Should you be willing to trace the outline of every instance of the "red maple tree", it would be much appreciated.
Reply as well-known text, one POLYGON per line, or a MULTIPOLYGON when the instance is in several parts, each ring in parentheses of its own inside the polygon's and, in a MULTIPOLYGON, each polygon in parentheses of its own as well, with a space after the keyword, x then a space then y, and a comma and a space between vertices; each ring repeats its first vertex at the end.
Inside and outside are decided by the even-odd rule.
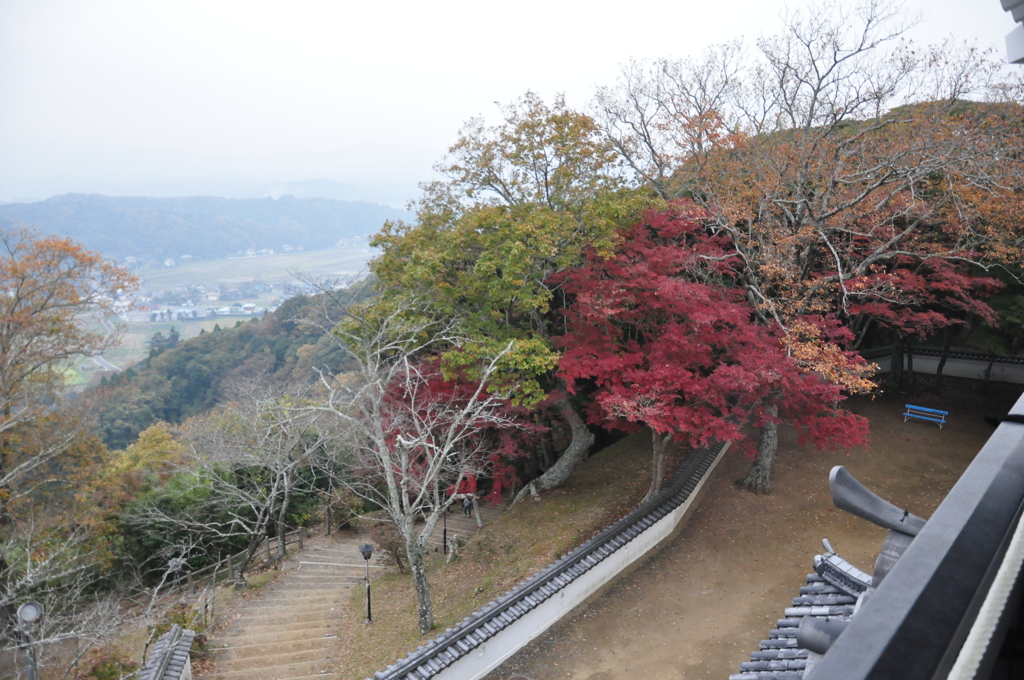
POLYGON ((851 280, 847 286, 857 292, 859 301, 849 307, 849 323, 853 331, 863 336, 873 324, 887 330, 892 337, 891 381, 898 385, 902 373, 903 353, 907 350, 908 372, 913 380, 913 353, 908 346, 911 341, 927 339, 945 328, 946 342, 939 369, 939 376, 950 348, 952 327, 968 323, 971 316, 998 326, 998 315, 983 299, 996 293, 1005 285, 995 278, 975 275, 964 271, 962 266, 944 259, 903 255, 886 264, 875 266, 864 276, 851 280))
POLYGON ((446 376, 437 356, 429 356, 415 363, 414 369, 419 381, 397 380, 388 386, 384 423, 386 436, 390 445, 397 448, 411 441, 419 442, 409 454, 408 464, 404 469, 396 465, 391 472, 413 488, 426 484, 445 489, 441 503, 454 494, 477 494, 486 489, 482 501, 489 503, 501 502, 503 494, 519 482, 514 460, 527 455, 526 445, 528 438, 543 434, 547 429, 526 419, 526 410, 505 401, 489 418, 468 422, 459 450, 470 454, 461 456, 461 465, 446 468, 440 476, 436 469, 447 464, 433 459, 431 453, 437 446, 436 440, 444 440, 455 421, 464 416, 462 410, 479 388, 478 382, 457 371, 446 376))
MULTIPOLYGON (((707 234, 699 215, 689 203, 676 203, 668 211, 650 212, 623 236, 613 256, 606 259, 596 252, 588 253, 585 265, 562 273, 560 281, 570 303, 566 311, 566 331, 558 343, 565 350, 558 370, 571 391, 586 380, 593 386, 590 422, 629 431, 645 423, 653 433, 653 469, 649 498, 663 485, 665 450, 672 440, 695 446, 728 439, 752 455, 754 448, 742 428, 786 421, 797 428, 801 444, 810 441, 820 448, 859 446, 868 442, 868 421, 840 408, 841 387, 804 368, 789 353, 782 334, 776 327, 757 324, 740 288, 729 284, 736 257, 727 240, 707 234)), ((828 336, 844 335, 844 330, 823 319, 816 322, 828 336)), ((777 443, 762 442, 760 456, 773 455, 777 443)))

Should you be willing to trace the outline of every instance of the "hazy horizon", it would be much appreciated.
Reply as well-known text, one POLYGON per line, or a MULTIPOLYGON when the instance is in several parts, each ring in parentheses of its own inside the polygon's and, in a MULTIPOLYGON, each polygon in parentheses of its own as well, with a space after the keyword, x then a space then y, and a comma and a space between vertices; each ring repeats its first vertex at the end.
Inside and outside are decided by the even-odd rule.
MULTIPOLYGON (((497 117, 497 102, 508 103, 531 88, 548 100, 562 92, 572 106, 586 106, 597 85, 614 83, 620 65, 632 58, 685 57, 712 44, 745 36, 747 42, 779 28, 782 0, 695 4, 643 2, 620 6, 526 0, 510 9, 452 0, 438 4, 394 3, 386 7, 326 2, 264 3, 151 3, 0 0, 0 138, 0 202, 35 201, 70 192, 133 196, 214 195, 228 197, 271 196, 280 184, 403 208, 470 116, 497 117)), ((907 35, 927 45, 952 35, 1004 53, 1003 38, 1015 25, 996 0, 907 0, 906 10, 923 18, 907 35)))
POLYGON ((337 200, 369 202, 404 210, 409 202, 418 194, 416 183, 358 182, 345 183, 325 178, 312 178, 301 180, 288 180, 256 177, 164 178, 112 181, 56 177, 13 181, 0 185, 0 205, 19 203, 35 203, 66 194, 96 194, 113 197, 146 197, 161 198, 203 196, 239 199, 274 198, 290 195, 300 198, 325 198, 337 200))

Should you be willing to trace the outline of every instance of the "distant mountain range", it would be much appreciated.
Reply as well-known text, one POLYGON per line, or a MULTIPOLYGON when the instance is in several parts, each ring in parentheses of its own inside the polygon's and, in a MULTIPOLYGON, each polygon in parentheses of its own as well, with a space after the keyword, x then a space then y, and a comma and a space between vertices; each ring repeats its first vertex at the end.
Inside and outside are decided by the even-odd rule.
POLYGON ((240 251, 270 249, 280 252, 284 245, 308 250, 331 246, 344 239, 353 239, 378 232, 386 220, 409 219, 413 216, 404 211, 373 203, 317 198, 299 198, 285 194, 278 198, 234 199, 205 196, 179 198, 113 197, 98 195, 66 194, 38 202, 0 205, 0 229, 17 225, 34 228, 42 233, 70 236, 91 248, 119 261, 129 256, 153 261, 190 255, 197 258, 210 259, 232 256, 240 251))
POLYGON ((156 178, 113 181, 68 177, 13 178, 0 176, 0 204, 37 202, 53 196, 69 193, 100 194, 110 196, 156 197, 209 196, 244 199, 253 198, 278 198, 284 195, 292 195, 298 198, 320 198, 377 203, 401 209, 421 193, 414 182, 349 181, 344 182, 323 178, 293 181, 247 178, 156 178))

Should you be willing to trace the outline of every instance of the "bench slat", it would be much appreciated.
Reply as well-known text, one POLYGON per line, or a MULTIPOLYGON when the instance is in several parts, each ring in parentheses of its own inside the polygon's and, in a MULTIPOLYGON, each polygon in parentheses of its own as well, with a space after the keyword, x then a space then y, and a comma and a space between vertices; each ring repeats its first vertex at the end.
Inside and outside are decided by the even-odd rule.
POLYGON ((910 418, 937 423, 941 430, 946 422, 947 411, 906 404, 905 406, 906 410, 903 414, 905 423, 910 418))
POLYGON ((908 412, 903 414, 906 417, 911 417, 941 423, 947 422, 944 419, 918 414, 908 412))
POLYGON ((918 411, 922 411, 927 413, 938 414, 943 416, 947 416, 950 412, 941 410, 907 404, 906 403, 905 408, 909 411, 913 410, 918 411))

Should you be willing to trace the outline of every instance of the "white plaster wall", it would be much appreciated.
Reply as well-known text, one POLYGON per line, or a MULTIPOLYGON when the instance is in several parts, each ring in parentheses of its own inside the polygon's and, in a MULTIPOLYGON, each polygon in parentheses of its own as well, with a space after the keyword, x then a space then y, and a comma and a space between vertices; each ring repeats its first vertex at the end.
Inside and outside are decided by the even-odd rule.
MULTIPOLYGON (((949 376, 976 379, 983 379, 988 362, 984 360, 949 358, 944 367, 943 374, 949 376)), ((990 379, 994 381, 1024 384, 1024 364, 1009 364, 994 362, 990 379)), ((931 356, 925 356, 914 354, 914 373, 936 375, 939 357, 931 356)), ((887 356, 869 360, 879 366, 879 372, 889 372, 891 363, 891 357, 887 356)), ((904 358, 904 369, 907 362, 904 358)))
POLYGON ((551 597, 477 648, 437 674, 438 680, 478 680, 546 630, 611 581, 636 561, 642 558, 671 536, 676 528, 685 518, 717 465, 729 448, 726 442, 696 487, 684 503, 551 597))

